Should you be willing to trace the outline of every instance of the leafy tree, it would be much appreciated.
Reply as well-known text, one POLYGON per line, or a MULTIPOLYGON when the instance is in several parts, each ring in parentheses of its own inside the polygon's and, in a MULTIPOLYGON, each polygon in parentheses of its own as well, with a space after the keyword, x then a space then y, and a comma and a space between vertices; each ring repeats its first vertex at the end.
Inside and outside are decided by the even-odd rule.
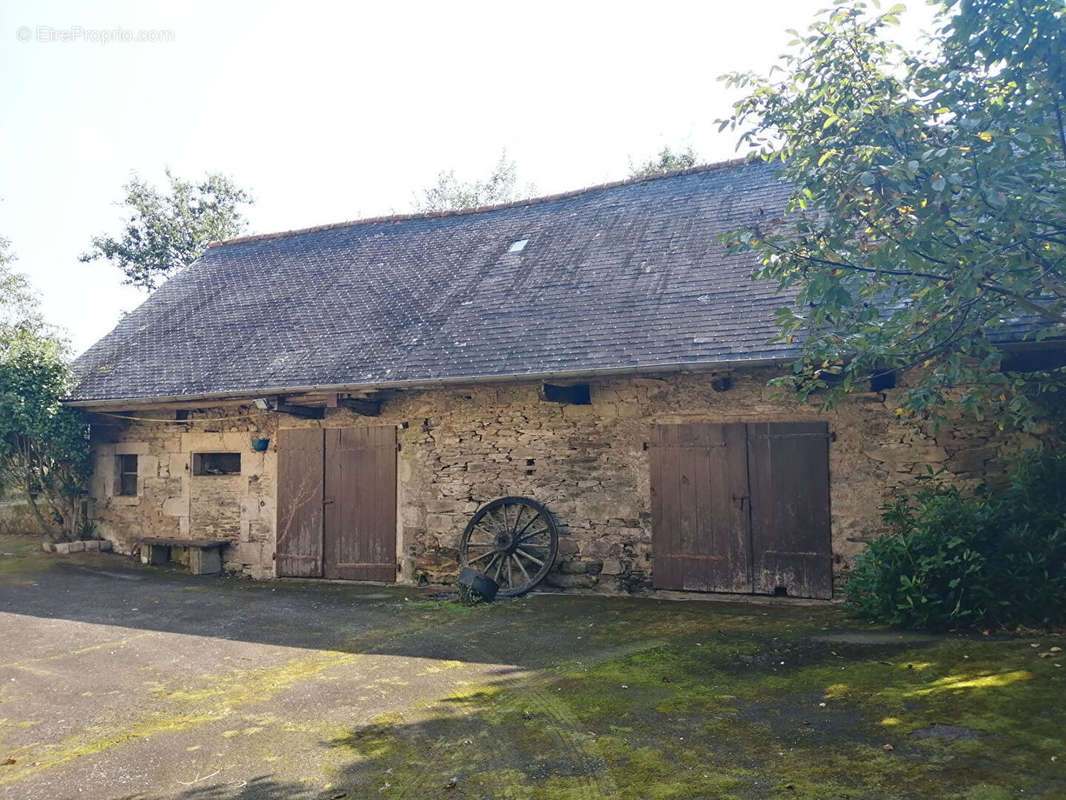
POLYGON ((10 241, 0 236, 0 336, 4 336, 17 326, 28 324, 40 324, 40 318, 37 307, 37 300, 28 281, 24 275, 11 269, 10 265, 16 258, 10 250, 10 241))
POLYGON ((667 145, 655 157, 640 164, 635 164, 630 160, 630 178, 647 178, 678 170, 691 168, 697 164, 699 157, 691 147, 675 152, 667 145))
POLYGON ((77 505, 90 472, 90 453, 87 428, 80 412, 60 404, 72 385, 66 350, 57 334, 45 325, 38 312, 36 300, 24 276, 12 271, 8 265, 12 259, 5 239, 0 249, 0 346, 0 494, 11 492, 25 497, 43 532, 53 538, 69 537, 77 533, 79 518, 77 505))
POLYGON ((243 232, 247 226, 241 209, 253 202, 251 196, 222 174, 208 174, 198 182, 185 181, 171 174, 166 172, 169 188, 162 192, 136 175, 124 188, 126 195, 122 203, 129 213, 121 237, 97 236, 92 241, 92 249, 80 256, 82 263, 102 259, 110 261, 125 274, 125 282, 151 291, 177 271, 189 265, 201 256, 210 242, 231 238, 243 232))
POLYGON ((414 199, 414 210, 419 213, 461 210, 506 203, 530 197, 536 191, 532 185, 519 186, 517 166, 504 151, 486 180, 461 181, 456 178, 454 171, 443 171, 439 173, 436 182, 414 199))
POLYGON ((748 91, 722 126, 741 130, 740 143, 772 163, 793 188, 786 215, 726 237, 734 251, 751 250, 763 257, 756 276, 771 279, 795 294, 795 304, 778 312, 784 338, 803 340, 804 355, 790 380, 801 395, 831 387, 830 400, 882 371, 919 367, 917 382, 905 393, 897 413, 939 416, 950 403, 1028 426, 1036 412, 1032 397, 1061 386, 1054 373, 1037 382, 1001 370, 1002 342, 1023 333, 1034 341, 1066 335, 1066 14, 1061 0, 947 0, 941 3, 940 28, 925 51, 908 51, 885 36, 887 26, 897 23, 901 5, 878 14, 852 1, 823 13, 806 35, 797 34, 778 71, 767 77, 739 73, 725 76, 727 83, 748 91))
POLYGON ((52 538, 76 536, 79 518, 77 504, 90 473, 90 455, 87 426, 78 410, 63 406, 60 402, 70 388, 70 374, 61 342, 54 337, 24 329, 0 339, 0 487, 23 494, 43 532, 52 538))

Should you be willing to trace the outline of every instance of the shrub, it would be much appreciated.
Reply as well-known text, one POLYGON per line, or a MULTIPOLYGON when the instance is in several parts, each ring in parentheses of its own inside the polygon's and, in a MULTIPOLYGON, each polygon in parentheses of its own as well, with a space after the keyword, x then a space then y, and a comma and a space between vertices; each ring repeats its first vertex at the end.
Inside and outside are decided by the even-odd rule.
POLYGON ((957 627, 1047 626, 1066 623, 1066 453, 1028 453, 1014 466, 1008 486, 999 489, 983 486, 969 496, 952 487, 936 484, 925 487, 912 498, 900 499, 884 507, 884 518, 891 531, 870 544, 844 588, 849 606, 862 617, 906 628, 940 630, 957 627))

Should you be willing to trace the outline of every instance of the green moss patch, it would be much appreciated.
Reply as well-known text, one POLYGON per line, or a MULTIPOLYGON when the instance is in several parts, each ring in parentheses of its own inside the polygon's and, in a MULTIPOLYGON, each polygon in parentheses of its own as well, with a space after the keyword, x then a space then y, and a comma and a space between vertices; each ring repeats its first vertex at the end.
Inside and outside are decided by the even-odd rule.
POLYGON ((52 567, 55 562, 55 557, 43 551, 40 536, 4 534, 0 536, 0 581, 19 583, 32 582, 33 576, 52 567))
POLYGON ((704 608, 674 618, 647 618, 641 609, 627 619, 601 625, 589 638, 600 646, 621 632, 639 633, 650 646, 613 654, 611 648, 568 654, 551 669, 531 671, 460 691, 406 717, 353 731, 329 743, 354 755, 354 764, 337 785, 377 786, 383 797, 431 796, 453 784, 471 798, 752 798, 914 798, 1066 797, 1066 672, 1027 640, 939 638, 894 643, 889 637, 870 637, 874 643, 818 640, 829 622, 848 624, 837 611, 720 613, 704 608), (963 726, 975 734, 959 739, 922 736, 933 724, 963 726))

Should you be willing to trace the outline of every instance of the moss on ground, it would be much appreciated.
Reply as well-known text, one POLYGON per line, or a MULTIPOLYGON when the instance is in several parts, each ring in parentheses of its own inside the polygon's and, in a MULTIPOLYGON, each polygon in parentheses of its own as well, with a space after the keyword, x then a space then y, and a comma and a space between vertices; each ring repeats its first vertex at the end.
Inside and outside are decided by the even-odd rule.
POLYGON ((413 715, 348 733, 331 742, 356 756, 340 787, 388 774, 381 797, 429 797, 455 780, 464 797, 563 800, 598 797, 665 800, 701 798, 952 798, 982 800, 1019 796, 1057 798, 1066 795, 1066 674, 1062 657, 1041 658, 1057 640, 944 637, 927 642, 884 643, 884 636, 844 643, 819 640, 827 628, 850 624, 838 610, 677 610, 677 616, 634 606, 634 613, 598 625, 588 638, 605 646, 624 629, 653 644, 632 652, 571 653, 550 669, 524 672, 485 686, 470 686, 413 715), (924 738, 935 724, 961 726, 963 738, 924 738))
MULTIPOLYGON (((540 597, 468 607, 410 590, 201 580, 151 569, 199 604, 212 604, 222 615, 254 594, 276 593, 279 599, 307 594, 348 614, 374 608, 387 625, 350 632, 342 624, 321 638, 299 639, 300 658, 259 668, 171 678, 149 691, 143 716, 85 729, 63 741, 11 752, 17 763, 2 767, 1 785, 140 739, 157 738, 226 720, 218 736, 260 753, 264 772, 248 786, 283 771, 328 796, 399 798, 451 797, 514 800, 695 800, 699 798, 953 798, 963 800, 1066 796, 1066 657, 1050 648, 1066 645, 1062 638, 933 637, 903 640, 849 619, 837 608, 611 600, 576 597, 540 597), (408 680, 425 679, 430 700, 395 704, 403 710, 352 730, 337 730, 337 721, 289 720, 280 709, 260 702, 339 673, 364 655, 424 659, 413 674, 392 675, 384 659, 374 682, 392 697, 404 697, 408 680), (290 733, 323 745, 322 758, 296 763, 271 732, 290 733)), ((39 551, 37 538, 15 536, 13 543, 0 537, 0 551, 16 553, 0 581, 27 581, 61 559, 39 551)), ((278 641, 271 617, 247 635, 278 641)), ((261 796, 316 796, 302 784, 261 796)), ((140 608, 158 597, 148 584, 138 590, 140 608)))
POLYGON ((33 577, 53 566, 55 557, 43 551, 41 536, 2 534, 0 538, 0 581, 10 584, 25 584, 33 581, 33 577))
MULTIPOLYGON (((126 742, 189 729, 233 715, 243 708, 268 699, 294 684, 314 679, 328 669, 353 663, 359 656, 346 653, 312 651, 305 657, 291 659, 278 665, 247 670, 235 670, 222 674, 197 676, 181 686, 158 686, 153 693, 154 704, 141 716, 113 726, 97 725, 49 745, 13 749, 6 755, 16 765, 0 773, 0 786, 20 781, 31 775, 89 755, 103 752, 126 742)), ((255 730, 247 726, 237 730, 249 735, 263 728, 257 726, 255 730)))

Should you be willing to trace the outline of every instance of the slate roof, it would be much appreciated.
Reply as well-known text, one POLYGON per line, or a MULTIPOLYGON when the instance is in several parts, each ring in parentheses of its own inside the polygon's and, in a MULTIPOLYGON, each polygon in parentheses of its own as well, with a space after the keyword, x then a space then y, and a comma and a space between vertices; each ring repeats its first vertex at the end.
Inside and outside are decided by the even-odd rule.
POLYGON ((386 218, 234 240, 211 247, 201 259, 173 277, 75 362, 79 383, 71 399, 85 401, 239 395, 325 387, 368 387, 449 380, 615 371, 770 360, 793 355, 791 346, 769 343, 776 330, 772 313, 786 301, 771 284, 751 280, 752 256, 728 256, 715 235, 783 210, 788 191, 766 164, 733 162, 476 211, 386 218), (508 251, 521 238, 529 241, 520 253, 508 251))

